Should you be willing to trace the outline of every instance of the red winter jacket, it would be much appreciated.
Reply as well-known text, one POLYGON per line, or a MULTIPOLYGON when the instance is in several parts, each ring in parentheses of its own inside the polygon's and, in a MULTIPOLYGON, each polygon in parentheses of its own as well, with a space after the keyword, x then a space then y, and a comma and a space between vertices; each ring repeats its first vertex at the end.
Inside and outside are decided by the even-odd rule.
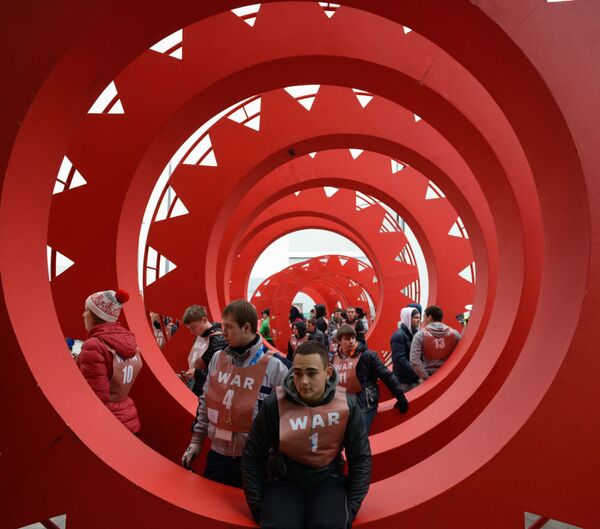
POLYGON ((120 323, 111 323, 107 322, 95 326, 89 331, 78 359, 79 368, 93 390, 114 415, 130 430, 134 433, 138 432, 141 427, 136 407, 133 400, 129 397, 121 401, 109 402, 109 382, 113 374, 113 355, 108 349, 105 344, 114 349, 122 358, 130 358, 136 354, 137 346, 134 334, 122 327, 120 323))

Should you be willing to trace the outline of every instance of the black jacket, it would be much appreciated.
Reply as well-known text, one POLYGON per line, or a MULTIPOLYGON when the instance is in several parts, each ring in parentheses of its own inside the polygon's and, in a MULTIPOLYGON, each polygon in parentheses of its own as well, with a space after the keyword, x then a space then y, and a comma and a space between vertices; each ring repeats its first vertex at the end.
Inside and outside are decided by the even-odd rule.
POLYGON ((400 388, 398 380, 394 375, 383 363, 375 352, 367 349, 367 346, 359 343, 355 354, 361 353, 361 356, 356 367, 356 374, 359 381, 363 388, 361 392, 356 395, 357 402, 363 411, 368 411, 377 408, 380 394, 377 381, 382 380, 397 400, 400 411, 405 412, 408 405, 403 392, 400 388))
MULTIPOLYGON (((341 473, 344 463, 341 451, 330 464, 320 468, 312 468, 297 462, 278 452, 279 444, 279 415, 277 395, 273 394, 265 399, 249 433, 241 463, 242 479, 247 502, 255 520, 259 522, 262 496, 266 482, 270 479, 282 479, 302 484, 304 487, 341 473)), ((346 485, 348 503, 353 518, 357 513, 370 485, 371 455, 368 436, 365 430, 360 410, 352 397, 348 397, 349 414, 343 442, 349 470, 346 485)), ((291 370, 286 376, 282 385, 289 400, 297 404, 306 405, 298 395, 293 382, 293 374, 291 370)), ((325 393, 319 405, 328 403, 334 398, 337 381, 337 374, 335 370, 327 383, 325 393)))
POLYGON ((356 332, 356 337, 357 341, 366 346, 366 339, 365 337, 366 333, 363 322, 357 316, 352 323, 346 322, 347 325, 353 326, 356 332))
POLYGON ((410 351, 413 335, 404 323, 400 328, 393 333, 390 344, 391 346, 393 369, 394 374, 400 383, 411 384, 418 383, 419 377, 410 365, 410 351))
MULTIPOLYGON (((222 325, 218 322, 214 322, 210 328, 201 335, 204 337, 210 336, 209 340, 209 344, 206 350, 202 356, 202 360, 207 367, 216 352, 225 349, 228 345, 223 336, 222 331, 222 325), (209 336, 216 332, 220 333, 209 336)), ((207 376, 207 369, 199 368, 194 370, 194 382, 192 390, 196 395, 201 396, 207 376)))

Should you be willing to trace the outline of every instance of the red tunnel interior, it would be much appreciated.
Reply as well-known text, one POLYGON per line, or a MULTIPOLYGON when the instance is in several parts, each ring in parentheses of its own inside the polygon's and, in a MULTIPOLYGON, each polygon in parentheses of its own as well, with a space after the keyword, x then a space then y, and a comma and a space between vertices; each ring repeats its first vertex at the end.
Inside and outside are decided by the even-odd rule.
MULTIPOLYGON (((227 302, 246 295, 251 268, 266 247, 283 235, 304 228, 328 229, 355 242, 370 260, 369 268, 334 256, 284 270, 258 289, 275 315, 282 319, 299 289, 329 304, 339 295, 351 303, 367 291, 377 311, 369 342, 384 357, 398 314, 420 283, 406 235, 387 221, 388 206, 410 225, 426 259, 430 298, 455 315, 473 304, 473 314, 459 347, 433 379, 409 392, 410 412, 400 418, 388 399, 381 404, 372 435, 373 481, 355 527, 468 528, 524 527, 525 511, 585 528, 600 527, 595 479, 600 468, 596 373, 600 365, 592 338, 599 309, 598 236, 599 108, 597 104, 600 5, 591 1, 495 0, 349 1, 340 6, 308 1, 261 3, 242 18, 231 11, 244 5, 238 2, 100 0, 35 6, 22 2, 3 8, 7 82, 3 87, 2 195, 0 205, 3 357, 9 381, 2 385, 1 527, 17 527, 66 513, 68 528, 138 527, 142 515, 144 526, 253 527, 242 493, 183 470, 179 465, 197 400, 174 375, 193 338, 180 332, 160 350, 148 322, 148 311, 179 316, 190 303, 205 304, 216 319, 227 302), (82 335, 82 303, 91 291, 118 286, 134 294, 124 310, 124 323, 136 334, 146 365, 133 392, 144 427, 139 439, 129 434, 94 395, 65 351, 64 336, 82 335), (159 215, 160 199, 152 213, 146 242, 139 244, 144 216, 157 181, 181 201, 187 213, 159 215), (149 282, 149 259, 166 258, 178 268, 149 282), (47 275, 59 252, 74 263, 65 273, 47 275), (143 294, 138 291, 138 251, 144 254, 143 294), (159 179, 170 162, 173 170, 167 182, 159 179), (289 87, 312 86, 303 96, 289 87), (154 45, 175 34, 167 48, 154 45), (357 283, 348 290, 339 277, 357 283), (459 275, 469 268, 472 281, 459 275)), ((285 327, 278 346, 287 342, 285 327)))

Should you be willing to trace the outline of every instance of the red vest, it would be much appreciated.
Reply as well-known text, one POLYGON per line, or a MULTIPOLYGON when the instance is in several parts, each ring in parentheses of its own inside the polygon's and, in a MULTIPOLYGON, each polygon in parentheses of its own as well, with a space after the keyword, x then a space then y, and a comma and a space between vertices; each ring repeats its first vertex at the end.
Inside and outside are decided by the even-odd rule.
POLYGON ((125 400, 128 396, 129 392, 143 365, 139 348, 136 348, 136 352, 134 356, 129 358, 122 358, 114 349, 110 347, 103 341, 104 344, 113 356, 113 373, 109 383, 109 401, 113 402, 125 400))
POLYGON ((294 335, 293 334, 290 338, 290 344, 292 349, 294 353, 299 345, 308 341, 308 334, 307 334, 302 338, 298 338, 294 335))
POLYGON ((338 349, 338 354, 334 357, 333 364, 338 373, 339 378, 338 383, 339 386, 344 387, 349 394, 356 394, 363 390, 356 374, 356 367, 361 356, 361 354, 354 356, 350 356, 346 358, 340 358, 338 349))
POLYGON ((437 337, 430 332, 425 327, 423 330, 423 354, 427 359, 444 360, 448 357, 455 347, 457 343, 457 340, 454 334, 450 330, 446 335, 441 337, 437 337))
POLYGON ((261 385, 271 356, 264 353, 255 365, 244 367, 236 367, 231 357, 225 351, 218 352, 217 364, 215 373, 210 375, 208 387, 205 387, 207 412, 209 422, 217 428, 235 432, 249 432, 253 421, 253 415, 261 385))
POLYGON ((195 340, 189 355, 188 356, 188 363, 189 369, 199 369, 197 368, 205 369, 208 367, 203 363, 202 357, 208 348, 210 341, 210 337, 223 333, 220 331, 215 331, 207 337, 198 336, 195 340))
POLYGON ((346 395, 346 391, 338 386, 334 398, 327 404, 315 407, 309 407, 296 404, 285 398, 284 388, 276 387, 280 420, 279 427, 279 435, 280 439, 279 448, 280 452, 300 463, 318 469, 331 463, 340 451, 343 443, 349 411, 346 395))

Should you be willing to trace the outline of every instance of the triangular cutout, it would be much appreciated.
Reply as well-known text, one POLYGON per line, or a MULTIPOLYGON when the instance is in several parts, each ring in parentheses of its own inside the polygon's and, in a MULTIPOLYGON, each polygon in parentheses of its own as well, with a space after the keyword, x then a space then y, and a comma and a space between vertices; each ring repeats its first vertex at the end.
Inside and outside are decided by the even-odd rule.
POLYGON ((218 166, 216 158, 213 150, 212 150, 207 153, 207 154, 202 160, 199 164, 201 166, 216 167, 218 166))
POLYGON ((378 281, 376 276, 373 276, 372 283, 377 283, 378 281))
POLYGON ((329 257, 323 257, 319 258, 319 261, 324 264, 328 264, 327 263, 329 259, 329 257))
POLYGON ((332 18, 335 13, 340 6, 340 4, 333 3, 329 2, 318 2, 321 7, 323 8, 325 13, 328 18, 332 18))
POLYGON ((365 95, 357 95, 356 97, 363 108, 364 108, 370 103, 373 98, 373 96, 365 95))
POLYGON ((180 198, 177 198, 173 207, 171 211, 170 218, 172 218, 189 214, 188 210, 183 203, 180 198))
POLYGON ((428 186, 425 198, 427 200, 439 199, 440 197, 431 186, 428 186))
POLYGON ((149 49, 158 52, 180 60, 182 60, 182 51, 183 31, 181 29, 163 39, 151 47, 149 49))
POLYGON ((310 111, 315 100, 315 97, 306 97, 308 98, 299 99, 298 101, 305 109, 310 111))
POLYGON ((87 184, 87 182, 79 172, 78 170, 75 170, 70 184, 69 189, 80 187, 87 184))
POLYGON ((73 260, 49 246, 47 246, 47 264, 49 281, 51 281, 63 273, 75 264, 73 260))
POLYGON ((124 114, 124 110, 120 100, 118 97, 118 93, 114 80, 105 89, 94 103, 88 112, 90 114, 124 114))
POLYGON ((462 278, 471 283, 475 283, 475 264, 474 262, 470 265, 469 265, 462 270, 458 275, 462 278))
POLYGON ((318 152, 316 152, 309 153, 309 156, 314 159, 317 153, 318 152))
POLYGON ((366 269, 367 267, 367 266, 360 263, 357 264, 358 270, 360 272, 366 269))
POLYGON ((310 111, 320 87, 320 85, 299 85, 297 86, 285 87, 284 90, 300 103, 305 109, 310 111))
POLYGON ((247 24, 252 27, 254 26, 256 20, 256 16, 260 9, 261 4, 253 4, 251 5, 245 6, 238 8, 232 10, 232 14, 233 13, 240 18, 247 24))
POLYGON ((342 266, 344 266, 348 261, 348 259, 346 258, 339 258, 339 261, 342 266))
POLYGON ((412 114, 414 115, 414 121, 417 122, 421 121, 422 118, 416 114, 412 114))
POLYGON ((177 265, 169 261, 166 257, 161 255, 160 259, 159 274, 159 278, 161 278, 170 273, 177 268, 177 265))
POLYGON ((258 115, 245 123, 243 124, 247 127, 252 129, 256 131, 260 131, 260 115, 258 115))
MULTIPOLYGON (((524 514, 524 525, 525 529, 541 528, 548 529, 583 529, 582 527, 576 526, 560 520, 550 518, 532 513, 526 512, 524 514)), ((554 0, 547 0, 552 1, 554 0)))
POLYGON ((254 294, 253 297, 262 297, 262 293, 261 295, 260 291, 257 290, 254 294))
POLYGON ((366 208, 371 206, 373 204, 369 202, 362 196, 357 192, 355 196, 355 206, 357 211, 359 211, 366 208))
POLYGON ((403 170, 405 166, 401 163, 396 160, 392 159, 391 160, 391 164, 392 174, 395 174, 403 170))
POLYGON ((124 114, 124 111, 123 106, 120 99, 118 99, 110 109, 107 114, 124 114))
POLYGON ((466 230, 463 224, 461 218, 460 220, 460 216, 452 226, 448 234, 455 237, 467 239, 469 238, 466 230))
POLYGON ((406 26, 403 26, 403 31, 405 35, 411 32, 412 30, 412 29, 406 26))
POLYGON ((361 149, 356 149, 350 148, 349 151, 353 159, 356 159, 365 151, 361 149))
POLYGON ((328 198, 329 198, 335 194, 340 189, 333 187, 332 187, 327 186, 323 187, 325 193, 328 198))

